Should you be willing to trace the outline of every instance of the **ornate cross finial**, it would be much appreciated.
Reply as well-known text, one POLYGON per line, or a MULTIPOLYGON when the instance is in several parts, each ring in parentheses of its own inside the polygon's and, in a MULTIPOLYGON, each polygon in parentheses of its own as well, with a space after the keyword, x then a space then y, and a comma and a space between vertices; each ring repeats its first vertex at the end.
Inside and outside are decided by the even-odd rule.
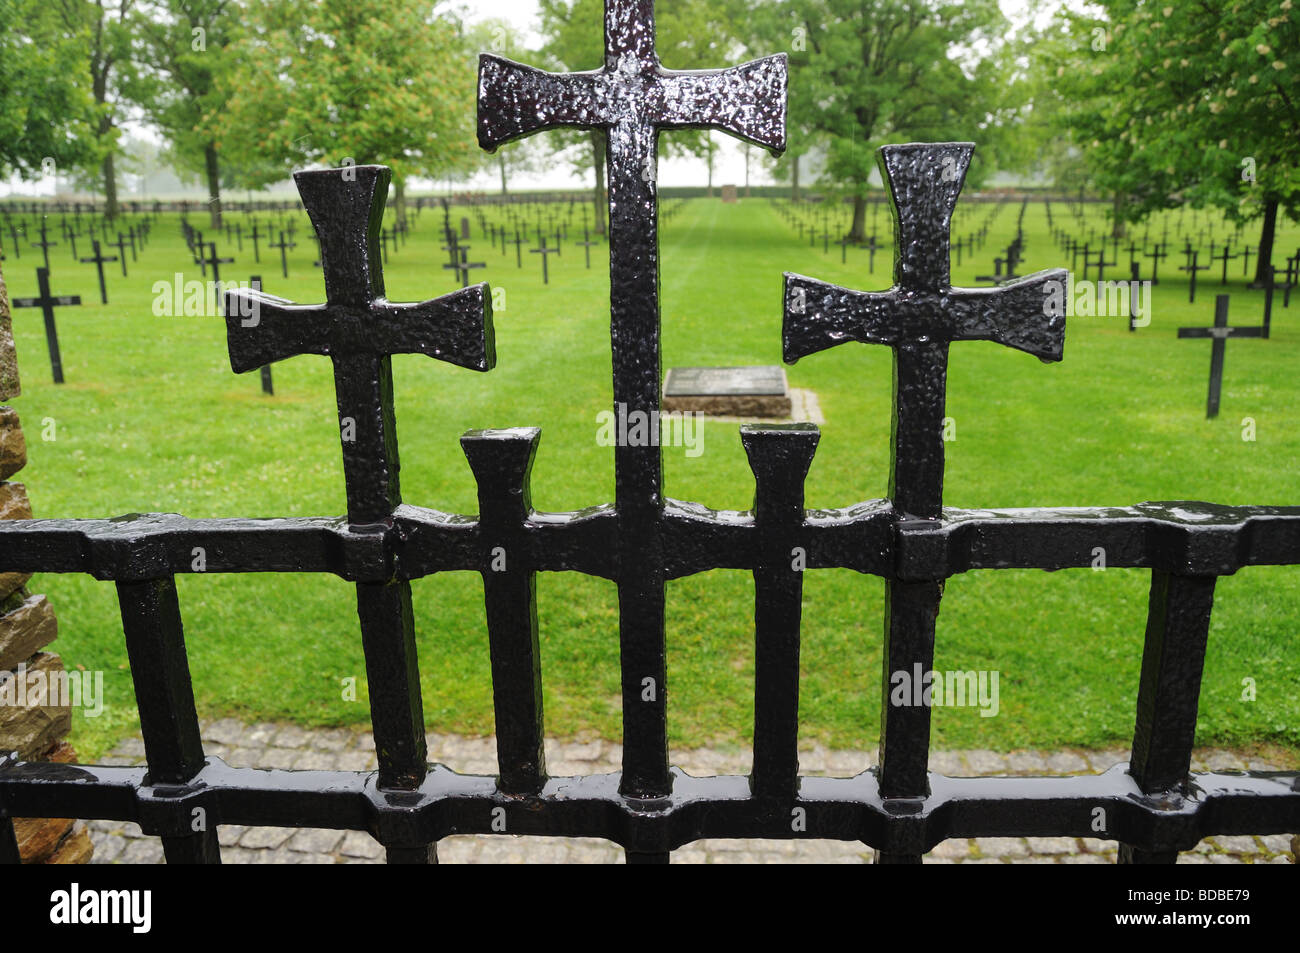
POLYGON ((490 297, 483 283, 431 300, 412 304, 387 302, 377 241, 391 173, 383 166, 349 166, 339 169, 297 172, 294 178, 319 240, 327 301, 324 305, 299 305, 254 289, 231 290, 226 296, 226 317, 231 367, 239 373, 299 354, 325 354, 333 359, 351 523, 372 523, 387 520, 400 499, 392 395, 390 354, 417 353, 482 372, 496 364, 490 297))

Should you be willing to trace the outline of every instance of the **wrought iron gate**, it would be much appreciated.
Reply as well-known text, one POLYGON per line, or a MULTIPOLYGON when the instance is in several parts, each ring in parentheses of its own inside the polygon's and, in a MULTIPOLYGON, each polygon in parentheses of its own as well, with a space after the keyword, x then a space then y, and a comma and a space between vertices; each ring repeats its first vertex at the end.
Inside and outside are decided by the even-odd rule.
MULTIPOLYGON (((116 584, 147 756, 147 768, 28 763, 0 756, 0 860, 18 861, 11 817, 69 816, 133 821, 163 841, 168 862, 219 862, 219 824, 366 830, 384 844, 390 862, 433 862, 440 837, 462 833, 591 836, 619 842, 631 862, 667 862, 672 849, 703 837, 822 838, 864 841, 887 863, 915 862, 945 837, 1060 835, 1116 839, 1122 863, 1169 863, 1208 834, 1300 832, 1300 773, 1189 773, 1214 582, 1244 566, 1300 563, 1300 509, 1177 502, 1110 508, 963 510, 942 507, 943 422, 949 342, 989 339, 1053 362, 1062 358, 1064 317, 1044 311, 1045 288, 1065 272, 1043 272, 995 289, 955 289, 949 283, 949 223, 974 146, 947 142, 883 147, 879 160, 894 203, 897 254, 893 289, 873 295, 786 275, 784 349, 788 362, 850 339, 892 347, 895 403, 889 497, 830 510, 805 510, 802 487, 820 435, 811 425, 741 427, 741 438, 756 480, 751 511, 721 512, 663 497, 659 447, 617 446, 615 502, 561 515, 534 512, 528 488, 538 429, 471 431, 461 441, 478 484, 479 516, 452 515, 401 502, 390 355, 413 352, 485 372, 495 364, 490 295, 483 284, 415 305, 386 301, 377 241, 390 174, 377 165, 307 172, 294 176, 320 241, 327 303, 305 307, 255 291, 230 292, 225 303, 231 366, 243 372, 301 353, 329 355, 334 369, 349 512, 344 518, 196 519, 160 514, 104 519, 0 522, 0 570, 85 573, 116 584), (973 569, 1088 567, 1100 546, 1110 566, 1148 568, 1153 576, 1131 760, 1099 776, 950 778, 928 771, 930 708, 888 704, 891 672, 931 669, 943 580, 973 569), (373 773, 236 769, 202 751, 174 575, 192 571, 194 550, 203 549, 207 572, 324 572, 355 582, 379 769, 373 773), (665 582, 713 568, 751 569, 756 583, 755 755, 751 776, 694 778, 670 767, 666 730, 665 582), (809 570, 843 566, 886 581, 880 765, 853 778, 800 777, 797 756, 801 581, 797 549, 809 570), (547 776, 534 584, 537 571, 580 571, 618 585, 624 762, 619 774, 556 778, 547 776), (427 763, 409 581, 446 570, 479 570, 484 579, 500 775, 467 777, 427 763)), ((783 149, 786 70, 783 55, 719 71, 664 71, 655 56, 652 0, 606 0, 606 66, 594 72, 554 75, 484 54, 479 72, 479 142, 487 148, 555 126, 594 127, 608 134, 614 404, 649 413, 660 409, 660 364, 655 163, 660 128, 713 127, 774 150, 783 149)))

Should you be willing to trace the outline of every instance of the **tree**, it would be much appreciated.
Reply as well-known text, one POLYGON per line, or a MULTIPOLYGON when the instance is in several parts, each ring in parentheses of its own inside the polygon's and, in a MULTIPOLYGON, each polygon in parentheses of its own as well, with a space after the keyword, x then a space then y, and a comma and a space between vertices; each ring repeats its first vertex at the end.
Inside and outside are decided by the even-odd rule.
POLYGON ((205 116, 223 114, 227 104, 216 75, 228 67, 227 48, 234 38, 236 6, 232 0, 154 0, 139 8, 135 21, 139 75, 131 90, 132 96, 169 139, 172 158, 180 169, 201 173, 208 189, 211 226, 220 229, 222 221, 221 200, 222 177, 216 135, 203 121, 205 116))
POLYGON ((404 184, 412 173, 438 178, 474 168, 480 160, 474 138, 472 57, 459 22, 418 0, 257 0, 247 11, 245 33, 228 49, 233 65, 217 78, 222 111, 204 117, 222 152, 244 156, 243 167, 262 184, 279 179, 293 166, 325 161, 334 165, 381 163, 392 167, 398 221, 405 220, 404 184))
POLYGON ((72 168, 95 160, 94 140, 95 109, 85 80, 89 70, 88 52, 79 31, 68 30, 58 10, 42 0, 0 0, 0 174, 17 173, 24 176, 45 175, 62 168, 72 168))
POLYGON ((118 128, 125 115, 127 100, 122 87, 130 81, 134 0, 56 0, 62 28, 67 34, 81 38, 89 57, 81 57, 74 61, 87 70, 91 94, 95 108, 95 118, 91 130, 102 182, 106 218, 115 218, 118 212, 116 159, 118 128))
POLYGON ((875 147, 885 141, 976 139, 982 144, 969 175, 974 180, 987 171, 998 140, 1014 113, 1012 98, 1018 90, 1007 90, 1008 73, 1002 60, 1007 26, 995 0, 777 0, 766 17, 754 16, 755 26, 768 26, 770 43, 789 44, 796 35, 806 44, 806 55, 791 60, 790 107, 807 124, 801 137, 806 144, 814 140, 825 143, 827 175, 853 199, 854 211, 849 239, 865 239, 865 212, 870 179, 875 168, 875 147))
POLYGON ((1155 210, 1184 204, 1219 207, 1236 223, 1262 220, 1255 284, 1269 282, 1274 235, 1280 210, 1296 220, 1300 197, 1300 42, 1292 0, 1240 0, 1218 4, 1153 4, 1136 0, 1104 0, 1099 16, 1065 15, 1058 25, 1061 53, 1056 63, 1056 81, 1066 104, 1064 120, 1100 184, 1124 197, 1116 212, 1134 222, 1155 210))

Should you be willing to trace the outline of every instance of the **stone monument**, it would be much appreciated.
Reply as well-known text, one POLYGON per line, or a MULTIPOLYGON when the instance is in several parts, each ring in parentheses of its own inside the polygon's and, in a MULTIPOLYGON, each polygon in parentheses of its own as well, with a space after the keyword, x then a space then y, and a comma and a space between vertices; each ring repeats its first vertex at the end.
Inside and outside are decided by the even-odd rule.
POLYGON ((667 412, 690 411, 716 416, 783 418, 791 416, 792 404, 784 367, 777 365, 763 366, 670 368, 664 386, 662 409, 667 412))

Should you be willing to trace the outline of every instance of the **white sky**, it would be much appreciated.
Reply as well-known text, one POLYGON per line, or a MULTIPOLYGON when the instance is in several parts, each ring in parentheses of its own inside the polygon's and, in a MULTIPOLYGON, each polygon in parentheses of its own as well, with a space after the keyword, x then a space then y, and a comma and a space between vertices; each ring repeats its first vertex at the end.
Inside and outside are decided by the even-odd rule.
MULTIPOLYGON (((526 46, 537 46, 540 42, 538 31, 537 0, 462 0, 462 6, 470 12, 471 19, 494 18, 505 20, 521 33, 526 46)), ((548 162, 543 172, 511 175, 510 188, 568 189, 590 186, 593 180, 590 171, 584 176, 573 173, 568 162, 548 162)), ((743 145, 722 133, 713 133, 719 146, 715 160, 714 183, 743 185, 746 176, 743 145)), ((703 160, 688 158, 660 159, 658 181, 661 186, 702 185, 707 181, 707 168, 703 160)), ((999 0, 1003 13, 1017 26, 1026 20, 1032 7, 1040 7, 1040 20, 1062 0, 999 0)), ((15 179, 6 185, 0 182, 0 196, 11 194, 54 194, 55 182, 22 183, 15 179)), ((754 147, 751 151, 750 182, 756 185, 772 182, 763 163, 764 152, 754 147)), ((499 176, 489 169, 468 182, 470 188, 496 190, 499 186, 499 176)), ((123 133, 157 141, 157 133, 136 123, 125 123, 123 133)), ((194 186, 195 195, 200 194, 200 187, 194 186)))

